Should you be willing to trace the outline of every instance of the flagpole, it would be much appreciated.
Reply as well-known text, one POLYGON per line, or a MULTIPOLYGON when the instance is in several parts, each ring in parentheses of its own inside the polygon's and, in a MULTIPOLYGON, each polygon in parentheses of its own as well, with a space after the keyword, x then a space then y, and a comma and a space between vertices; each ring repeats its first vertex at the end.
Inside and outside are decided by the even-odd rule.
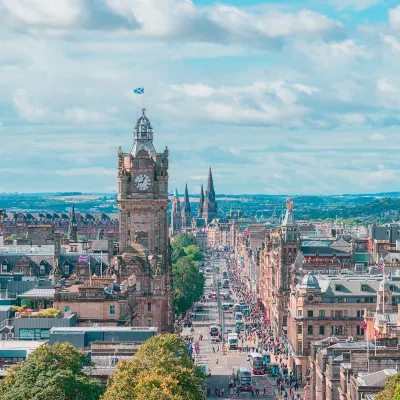
POLYGON ((103 273, 102 268, 102 250, 100 255, 101 257, 101 264, 100 268, 101 276, 102 278, 102 271, 103 273))
POLYGON ((366 337, 367 335, 367 358, 368 370, 368 374, 369 372, 369 330, 367 325, 366 337))

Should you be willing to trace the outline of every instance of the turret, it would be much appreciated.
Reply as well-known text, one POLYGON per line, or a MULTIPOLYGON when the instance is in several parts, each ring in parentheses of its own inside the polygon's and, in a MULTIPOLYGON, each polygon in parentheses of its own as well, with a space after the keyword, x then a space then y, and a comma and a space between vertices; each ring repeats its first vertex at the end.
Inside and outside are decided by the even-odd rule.
POLYGON ((69 241, 73 243, 76 243, 78 240, 78 233, 75 214, 74 204, 72 204, 72 209, 70 214, 69 227, 69 241))

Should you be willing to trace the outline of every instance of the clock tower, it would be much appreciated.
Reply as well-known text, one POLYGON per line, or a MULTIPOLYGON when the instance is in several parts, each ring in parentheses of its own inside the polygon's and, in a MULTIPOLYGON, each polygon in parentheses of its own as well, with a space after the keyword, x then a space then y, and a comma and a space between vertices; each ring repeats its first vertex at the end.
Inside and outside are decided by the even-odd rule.
POLYGON ((161 256, 166 264, 168 256, 168 229, 167 220, 168 198, 168 149, 166 148, 163 153, 156 153, 153 143, 153 129, 150 122, 146 116, 144 107, 141 116, 137 121, 134 131, 134 140, 131 152, 125 154, 120 147, 118 153, 118 191, 120 248, 120 252, 133 243, 139 243, 148 249, 151 254, 161 256))

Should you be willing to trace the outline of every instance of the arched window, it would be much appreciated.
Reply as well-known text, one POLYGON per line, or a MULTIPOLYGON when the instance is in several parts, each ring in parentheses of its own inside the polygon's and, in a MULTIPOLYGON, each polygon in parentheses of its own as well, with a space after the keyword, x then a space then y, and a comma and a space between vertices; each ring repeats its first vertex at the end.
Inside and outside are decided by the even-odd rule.
POLYGON ((9 272, 8 269, 8 262, 5 260, 4 260, 1 265, 1 273, 4 274, 5 274, 9 272))

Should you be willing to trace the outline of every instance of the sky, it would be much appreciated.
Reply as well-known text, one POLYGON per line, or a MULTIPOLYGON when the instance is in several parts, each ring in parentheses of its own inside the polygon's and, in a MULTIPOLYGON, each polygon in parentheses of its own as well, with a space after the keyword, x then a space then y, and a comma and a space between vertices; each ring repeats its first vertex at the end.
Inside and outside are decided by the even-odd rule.
POLYGON ((0 0, 0 192, 50 192, 59 191, 114 192, 117 187, 117 151, 120 145, 126 153, 132 148, 133 130, 143 100, 154 131, 156 151, 162 152, 168 145, 170 157, 170 191, 177 187, 181 194, 187 181, 190 193, 198 193, 201 183, 206 183, 208 168, 212 166, 216 193, 245 194, 329 194, 398 191, 400 186, 400 4, 391 0, 288 0, 274 1, 240 0, 220 1, 196 0, 0 0), (133 94, 133 89, 144 86, 144 97, 133 94))

